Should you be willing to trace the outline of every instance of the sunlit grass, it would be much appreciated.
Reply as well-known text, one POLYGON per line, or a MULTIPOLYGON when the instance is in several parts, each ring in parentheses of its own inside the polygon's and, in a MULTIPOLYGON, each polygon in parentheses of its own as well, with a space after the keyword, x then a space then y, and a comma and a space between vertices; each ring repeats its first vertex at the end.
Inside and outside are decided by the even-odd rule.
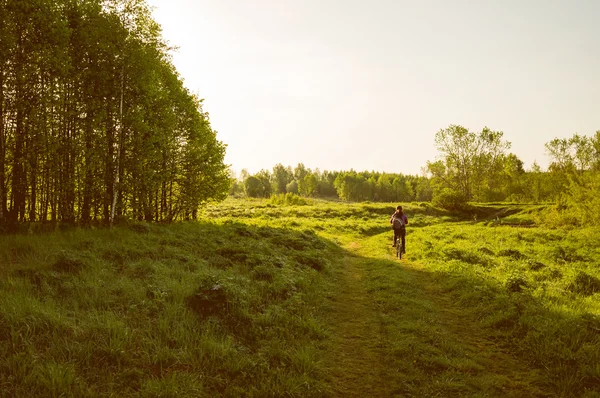
POLYGON ((544 206, 493 204, 472 208, 472 213, 452 214, 421 203, 403 204, 408 215, 407 259, 397 262, 392 255, 389 218, 396 204, 351 203, 281 198, 274 200, 231 200, 207 208, 202 221, 165 226, 136 223, 111 229, 62 231, 44 235, 0 237, 0 385, 5 396, 27 397, 34 396, 327 396, 332 393, 326 360, 332 349, 331 303, 343 287, 343 271, 350 260, 364 271, 364 290, 373 313, 370 319, 380 325, 386 382, 393 393, 402 396, 502 396, 520 392, 534 396, 595 394, 600 382, 600 232, 596 229, 550 229, 538 224, 544 206), (529 370, 517 384, 485 356, 497 346, 529 370))
POLYGON ((298 396, 317 395, 325 388, 314 346, 324 335, 323 325, 314 319, 320 300, 319 287, 330 266, 326 253, 339 249, 311 233, 278 228, 249 226, 238 222, 203 222, 162 226, 137 226, 94 231, 72 231, 32 237, 5 237, 1 244, 5 246, 0 293, 0 385, 7 396, 113 395, 124 396, 201 396, 278 395, 293 389, 298 396))

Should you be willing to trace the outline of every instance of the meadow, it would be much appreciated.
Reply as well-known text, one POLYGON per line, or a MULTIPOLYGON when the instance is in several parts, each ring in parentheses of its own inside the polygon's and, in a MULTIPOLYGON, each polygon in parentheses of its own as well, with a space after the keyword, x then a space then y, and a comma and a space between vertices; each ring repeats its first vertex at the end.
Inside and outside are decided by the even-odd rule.
POLYGON ((129 222, 110 229, 70 229, 42 234, 0 236, 0 394, 4 397, 220 397, 457 396, 497 397, 600 396, 600 234, 597 228, 557 228, 546 222, 549 206, 495 203, 478 205, 456 215, 422 203, 404 204, 409 219, 406 260, 394 259, 388 220, 396 204, 353 203, 306 199, 290 195, 264 199, 232 199, 207 207, 200 220, 167 225, 129 222))

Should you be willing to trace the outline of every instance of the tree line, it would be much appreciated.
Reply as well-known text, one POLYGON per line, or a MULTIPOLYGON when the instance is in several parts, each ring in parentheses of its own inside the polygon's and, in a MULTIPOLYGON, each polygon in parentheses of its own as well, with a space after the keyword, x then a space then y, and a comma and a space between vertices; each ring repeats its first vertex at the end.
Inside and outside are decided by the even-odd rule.
POLYGON ((0 226, 24 222, 45 221, 88 224, 95 222, 111 223, 117 217, 127 217, 140 220, 159 221, 195 217, 198 207, 207 200, 225 197, 230 184, 227 167, 224 163, 225 145, 218 140, 200 100, 186 89, 171 62, 168 45, 161 38, 159 25, 154 21, 145 0, 0 0, 0 226))
POLYGON ((230 194, 254 197, 268 197, 274 194, 293 193, 309 197, 334 198, 351 201, 374 201, 389 202, 430 201, 447 208, 458 208, 468 202, 512 201, 525 202, 550 202, 578 197, 580 203, 588 204, 592 197, 597 197, 600 168, 600 130, 591 136, 575 134, 570 138, 552 140, 544 145, 551 159, 549 170, 544 170, 535 162, 529 170, 524 170, 524 163, 513 153, 509 152, 512 144, 503 138, 503 132, 485 128, 478 132, 473 132, 462 126, 451 125, 435 134, 435 144, 439 154, 438 160, 427 162, 420 176, 397 173, 342 171, 328 171, 310 170, 300 163, 295 169, 278 164, 271 170, 263 170, 251 175, 244 169, 239 178, 233 178, 230 194))
POLYGON ((250 174, 243 169, 239 178, 232 177, 232 183, 229 194, 234 196, 265 197, 287 193, 291 193, 307 197, 314 197, 345 200, 350 201, 380 201, 384 202, 397 201, 429 201, 433 197, 429 179, 423 176, 404 175, 399 173, 389 173, 370 171, 328 171, 312 170, 301 163, 294 168, 280 164, 275 165, 272 170, 262 170, 254 174, 250 174))

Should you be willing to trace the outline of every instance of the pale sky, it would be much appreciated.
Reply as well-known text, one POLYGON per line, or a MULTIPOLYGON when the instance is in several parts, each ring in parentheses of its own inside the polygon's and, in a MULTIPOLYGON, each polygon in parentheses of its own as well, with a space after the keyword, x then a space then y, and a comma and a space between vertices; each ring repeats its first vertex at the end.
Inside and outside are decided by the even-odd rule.
POLYGON ((252 173, 281 164, 294 167, 301 162, 313 170, 369 170, 415 174, 438 155, 433 143, 436 131, 456 123, 479 133, 484 126, 504 132, 504 138, 512 143, 511 151, 524 161, 527 170, 535 160, 544 168, 549 164, 543 145, 554 138, 565 138, 577 133, 590 136, 600 128, 600 0, 219 0, 146 0, 154 8, 154 18, 163 28, 163 37, 177 49, 172 59, 187 88, 202 98, 219 139, 228 145, 225 161, 237 172, 245 168, 252 173))

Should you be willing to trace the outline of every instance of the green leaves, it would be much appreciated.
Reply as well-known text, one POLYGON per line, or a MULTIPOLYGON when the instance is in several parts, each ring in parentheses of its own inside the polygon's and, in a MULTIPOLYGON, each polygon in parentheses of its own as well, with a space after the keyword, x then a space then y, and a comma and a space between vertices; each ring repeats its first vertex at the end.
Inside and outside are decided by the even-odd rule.
POLYGON ((434 182, 440 189, 449 188, 460 193, 468 200, 476 200, 481 201, 496 200, 495 196, 502 189, 504 181, 503 176, 505 162, 515 163, 519 159, 514 155, 505 154, 512 144, 502 140, 503 132, 499 131, 493 131, 486 127, 478 134, 458 125, 451 125, 447 128, 441 130, 436 134, 435 143, 441 154, 441 160, 427 163, 427 171, 433 176, 434 182))
POLYGON ((152 220, 169 220, 194 217, 200 205, 211 199, 222 199, 230 186, 224 162, 225 145, 218 141, 199 100, 184 88, 160 35, 160 30, 144 0, 11 0, 0 2, 0 48, 5 56, 0 63, 0 188, 0 223, 7 217, 14 224, 27 221, 92 222, 107 221, 113 211, 117 217, 152 220))

